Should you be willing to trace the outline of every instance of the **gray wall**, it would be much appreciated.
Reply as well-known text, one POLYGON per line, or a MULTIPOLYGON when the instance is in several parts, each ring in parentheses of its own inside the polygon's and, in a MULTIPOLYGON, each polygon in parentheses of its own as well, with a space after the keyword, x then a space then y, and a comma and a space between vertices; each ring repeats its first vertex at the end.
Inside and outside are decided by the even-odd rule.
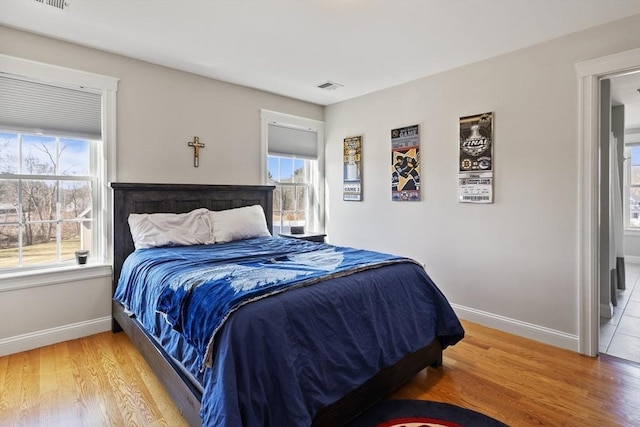
POLYGON ((226 83, 96 50, 47 38, 5 27, 0 27, 0 53, 119 78, 117 98, 117 180, 124 182, 169 182, 231 184, 260 184, 260 108, 267 109, 323 121, 323 107, 316 105, 244 87, 226 83), (200 168, 193 168, 193 150, 186 145, 196 134, 207 147, 201 150, 200 168))
MULTIPOLYGON (((625 129, 626 127, 624 118, 625 114, 625 106, 623 105, 612 107, 612 131, 618 142, 618 153, 624 153, 624 145, 627 141, 628 136, 625 136, 625 129)), ((640 231, 625 230, 624 239, 624 251, 625 259, 635 263, 640 263, 640 231)), ((620 178, 620 182, 623 183, 624 165, 624 159, 621 154, 619 164, 620 178)), ((624 189, 622 189, 623 195, 624 197, 624 189)))
MULTIPOLYGON (((96 50, 0 26, 0 53, 65 67, 119 78, 117 97, 117 180, 123 182, 161 182, 224 184, 261 184, 260 149, 260 109, 267 109, 323 121, 324 108, 320 106, 248 88, 226 83, 96 50), (193 168, 193 150, 186 145, 196 134, 206 146, 201 152, 199 168, 193 168)), ((0 353, 11 352, 108 329, 110 325, 111 276, 102 269, 93 274, 87 271, 82 279, 70 280, 35 277, 30 280, 3 278, 0 290, 0 353)))
POLYGON ((634 233, 630 232, 625 232, 624 243, 625 259, 635 263, 640 263, 640 235, 636 232, 634 233))
POLYGON ((599 269, 600 275, 600 300, 601 314, 605 317, 610 318, 612 314, 611 291, 612 282, 611 277, 611 251, 616 249, 610 247, 610 234, 612 221, 610 214, 611 185, 610 180, 610 143, 611 121, 611 83, 609 79, 603 79, 600 85, 600 156, 599 160, 600 166, 600 228, 599 232, 600 242, 600 265, 599 269))
POLYGON ((640 47, 640 14, 630 18, 429 77, 328 107, 326 111, 326 172, 329 198, 327 219, 328 233, 331 243, 360 246, 408 255, 424 263, 428 272, 463 317, 568 348, 577 349, 579 285, 578 278, 578 172, 579 158, 578 135, 578 90, 575 63, 640 47), (486 112, 495 112, 495 203, 487 206, 457 203, 458 124, 459 117, 486 112), (422 202, 390 202, 390 129, 411 124, 419 124, 421 134, 422 202), (363 135, 363 202, 342 202, 342 138, 363 135))
MULTIPOLYGON (((326 113, 328 230, 331 242, 409 255, 426 264, 428 272, 464 317, 571 348, 577 332, 577 223, 578 213, 577 80, 573 64, 577 62, 640 46, 640 15, 628 19, 399 86, 327 108, 205 78, 0 26, 0 53, 120 78, 117 108, 117 180, 125 181, 259 184, 260 108, 321 120, 326 113), (489 111, 495 112, 495 204, 485 206, 457 204, 457 120, 462 116, 489 111), (391 203, 390 198, 390 129, 417 123, 421 126, 423 201, 416 203, 391 203), (363 162, 364 202, 342 202, 342 138, 354 135, 364 135, 363 162), (185 143, 197 134, 208 147, 201 151, 200 168, 192 168, 192 155, 185 143), (240 154, 241 163, 232 162, 240 154)), ((49 331, 73 330, 76 335, 89 331, 82 325, 107 325, 110 312, 110 278, 97 278, 0 292, 0 350, 47 342, 39 337, 63 337, 49 331)))
MULTIPOLYGON (((625 243, 625 259, 633 260, 636 263, 640 263, 640 231, 633 230, 625 230, 624 245, 625 243)), ((627 128, 625 131, 625 143, 629 142, 632 143, 640 143, 640 128, 627 128)))
MULTIPOLYGON (((611 111, 611 131, 616 139, 617 141, 618 162, 619 178, 621 185, 624 183, 624 155, 625 141, 624 137, 625 127, 625 122, 624 118, 625 114, 625 105, 619 105, 617 106, 612 106, 611 111)), ((620 188, 623 195, 624 193, 624 188, 620 188)))

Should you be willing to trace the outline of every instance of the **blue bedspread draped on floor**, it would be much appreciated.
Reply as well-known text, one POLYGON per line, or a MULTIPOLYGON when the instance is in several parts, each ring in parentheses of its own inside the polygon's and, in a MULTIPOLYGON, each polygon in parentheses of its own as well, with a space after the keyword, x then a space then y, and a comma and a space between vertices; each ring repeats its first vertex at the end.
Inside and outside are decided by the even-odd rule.
POLYGON ((201 415, 205 425, 225 426, 256 425, 309 425, 316 412, 363 383, 383 367, 390 365, 427 344, 437 337, 445 348, 462 338, 463 330, 447 301, 420 266, 407 259, 380 253, 280 238, 257 238, 217 245, 148 249, 135 251, 124 264, 115 298, 138 317, 143 326, 160 338, 173 356, 183 361, 204 387, 201 415))

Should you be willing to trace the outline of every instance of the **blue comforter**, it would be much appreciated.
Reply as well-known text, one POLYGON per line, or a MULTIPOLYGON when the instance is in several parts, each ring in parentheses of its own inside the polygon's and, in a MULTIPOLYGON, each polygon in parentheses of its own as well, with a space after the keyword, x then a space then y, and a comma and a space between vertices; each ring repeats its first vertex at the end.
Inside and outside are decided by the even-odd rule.
POLYGON ((179 360, 190 359, 186 364, 203 384, 202 417, 205 425, 309 425, 316 412, 361 384, 383 367, 395 363, 405 355, 422 347, 437 337, 445 348, 462 338, 463 330, 448 303, 420 266, 407 259, 380 253, 281 238, 258 238, 218 245, 147 249, 135 251, 124 264, 115 298, 136 315, 142 324, 157 335, 169 335, 183 343, 169 345, 179 360))

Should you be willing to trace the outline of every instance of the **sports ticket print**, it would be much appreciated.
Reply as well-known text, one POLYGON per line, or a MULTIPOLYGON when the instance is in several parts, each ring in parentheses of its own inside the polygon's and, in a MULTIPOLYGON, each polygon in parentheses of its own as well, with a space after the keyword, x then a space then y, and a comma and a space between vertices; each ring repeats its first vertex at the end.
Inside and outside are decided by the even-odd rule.
POLYGON ((404 127, 391 130, 391 179, 392 201, 420 201, 420 160, 419 137, 419 129, 418 125, 404 127))
POLYGON ((471 175, 467 177, 459 177, 459 201, 469 203, 491 203, 493 199, 492 189, 493 187, 493 177, 489 176, 471 175))
POLYGON ((344 165, 343 176, 343 200, 348 201, 362 201, 361 174, 362 136, 352 137, 344 138, 343 143, 343 161, 344 165))
POLYGON ((493 137, 492 133, 493 125, 493 113, 484 113, 484 114, 465 117, 460 118, 459 124, 460 128, 459 172, 488 172, 493 170, 493 155, 492 157, 493 137))
POLYGON ((459 118, 459 180, 458 201, 462 203, 493 203, 493 112, 459 118))

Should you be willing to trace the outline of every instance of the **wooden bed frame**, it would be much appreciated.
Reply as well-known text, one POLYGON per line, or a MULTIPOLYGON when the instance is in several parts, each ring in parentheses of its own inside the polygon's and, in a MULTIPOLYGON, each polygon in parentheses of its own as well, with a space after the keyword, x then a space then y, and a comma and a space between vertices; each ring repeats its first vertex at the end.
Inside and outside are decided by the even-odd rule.
MULTIPOLYGON (((212 210, 221 210, 259 204, 265 210, 269 231, 273 230, 271 213, 273 209, 273 186, 163 184, 112 183, 114 202, 114 260, 113 293, 116 287, 125 258, 135 250, 128 224, 128 216, 132 213, 157 213, 162 212, 183 213, 202 207, 212 210)), ((442 349, 437 339, 424 348, 406 356, 398 363, 382 370, 362 386, 351 392, 335 403, 321 410, 314 419, 313 426, 341 426, 378 401, 383 399, 428 366, 439 366, 442 362, 442 349)), ((112 307, 113 318, 112 329, 114 333, 124 330, 146 360, 178 407, 190 426, 201 426, 200 409, 201 393, 179 366, 146 331, 137 320, 126 314, 122 305, 113 300, 112 307)))

